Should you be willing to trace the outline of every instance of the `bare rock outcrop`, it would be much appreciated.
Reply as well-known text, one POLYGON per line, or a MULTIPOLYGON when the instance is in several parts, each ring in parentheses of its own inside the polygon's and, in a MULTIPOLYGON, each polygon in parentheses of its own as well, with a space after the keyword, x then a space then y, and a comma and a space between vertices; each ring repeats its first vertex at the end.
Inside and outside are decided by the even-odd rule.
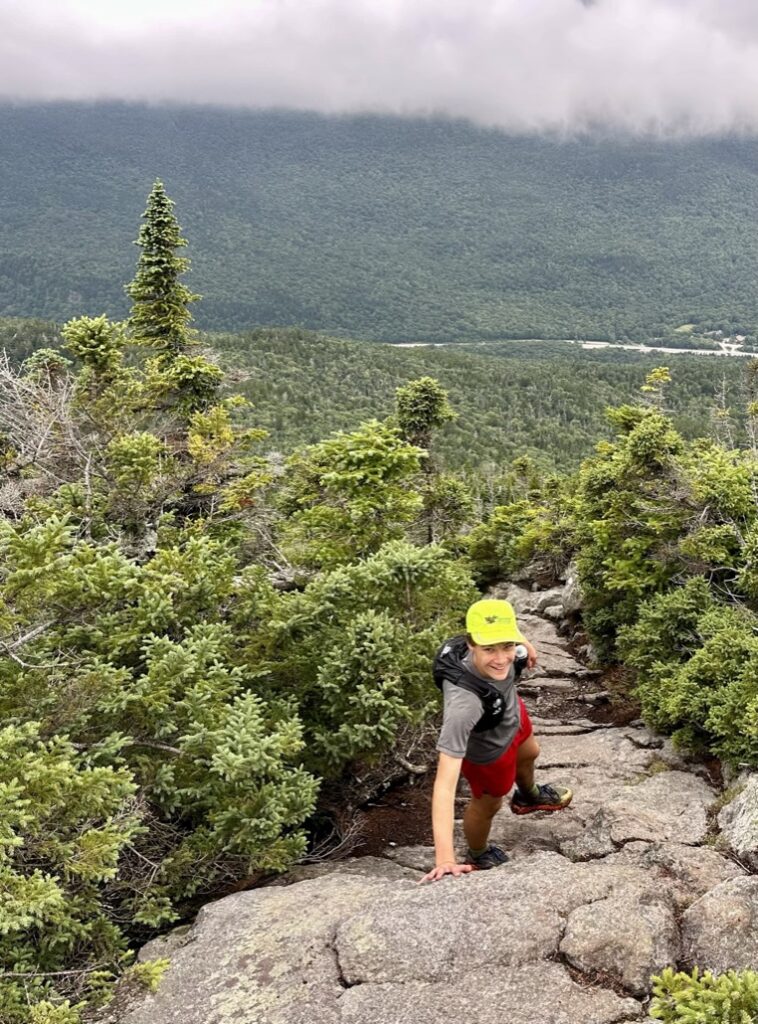
POLYGON ((718 973, 731 969, 754 969, 758 959, 758 877, 740 877, 724 882, 707 892, 686 911, 683 918, 683 952, 687 960, 718 973))
POLYGON ((753 774, 748 777, 743 787, 736 797, 722 808, 718 816, 718 821, 724 845, 748 867, 754 871, 758 871, 758 775, 753 774))
POLYGON ((571 964, 586 973, 602 971, 611 976, 634 995, 644 997, 649 990, 651 976, 679 959, 680 938, 672 908, 663 894, 646 897, 631 889, 609 898, 580 907, 570 914, 559 950, 571 964))
POLYGON ((606 989, 576 984, 562 966, 556 963, 544 962, 520 967, 478 971, 470 973, 465 988, 453 982, 431 983, 417 982, 402 986, 369 984, 349 989, 341 1000, 341 1024, 400 1024, 460 1024, 492 1024, 493 1020, 515 1024, 612 1024, 640 1019, 640 1004, 630 998, 623 998, 606 989))

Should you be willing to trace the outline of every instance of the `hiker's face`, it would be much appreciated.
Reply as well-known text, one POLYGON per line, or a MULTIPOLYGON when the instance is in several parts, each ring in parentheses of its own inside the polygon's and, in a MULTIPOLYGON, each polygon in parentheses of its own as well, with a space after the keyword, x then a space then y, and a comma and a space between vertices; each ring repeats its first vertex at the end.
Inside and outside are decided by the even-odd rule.
POLYGON ((492 645, 469 645, 472 657, 473 667, 484 677, 501 681, 505 679, 515 658, 516 643, 500 643, 492 645))

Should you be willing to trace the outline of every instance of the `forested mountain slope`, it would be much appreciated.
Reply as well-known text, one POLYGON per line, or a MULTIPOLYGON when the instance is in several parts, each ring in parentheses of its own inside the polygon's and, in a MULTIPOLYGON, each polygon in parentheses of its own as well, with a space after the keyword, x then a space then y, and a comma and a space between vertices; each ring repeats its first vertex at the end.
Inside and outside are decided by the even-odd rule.
MULTIPOLYGON (((505 341, 488 345, 404 348, 325 336, 297 328, 259 329, 249 331, 200 333, 199 341, 228 372, 234 390, 244 394, 253 405, 247 416, 252 424, 268 431, 267 448, 281 452, 318 441, 334 430, 354 430, 363 420, 388 416, 395 406, 395 390, 411 379, 432 375, 449 391, 458 418, 444 426, 438 440, 439 456, 448 468, 482 470, 489 475, 497 465, 527 454, 545 470, 567 471, 576 467, 611 430, 604 413, 608 406, 638 399, 640 385, 649 371, 665 360, 672 366, 673 382, 667 401, 675 424, 688 438, 712 433, 718 407, 728 405, 736 421, 732 426, 736 438, 740 438, 748 364, 742 359, 653 353, 646 355, 615 349, 587 351, 555 341, 505 341)), ((0 350, 5 350, 15 366, 37 349, 60 343, 58 326, 48 321, 0 318, 0 350)))
MULTIPOLYGON (((615 350, 585 351, 562 343, 515 341, 474 348, 461 347, 408 349, 323 337, 296 330, 259 330, 235 334, 211 334, 205 337, 231 373, 235 388, 253 402, 252 421, 270 431, 269 443, 285 451, 297 444, 312 443, 335 429, 351 430, 368 417, 384 417, 393 411, 395 389, 408 380, 430 374, 444 385, 459 416, 441 430, 437 443, 440 454, 450 468, 490 469, 526 454, 548 469, 573 470, 601 438, 611 435, 604 413, 608 406, 638 398, 640 385, 648 372, 662 361, 661 353, 647 356, 615 350)), ((674 381, 667 399, 677 426, 689 437, 710 433, 723 393, 733 411, 740 413, 745 360, 680 355, 668 356, 674 381)))
POLYGON ((0 211, 4 225, 0 250, 0 314, 63 318, 95 310, 123 316, 127 302, 119 286, 131 273, 130 243, 146 189, 160 175, 178 201, 194 260, 191 286, 204 295, 197 322, 207 328, 235 329, 257 324, 300 324, 334 333, 390 340, 508 337, 647 337, 686 322, 751 331, 758 322, 758 239, 753 227, 758 213, 758 141, 722 139, 687 143, 586 139, 568 140, 510 137, 460 122, 362 117, 327 118, 299 113, 72 104, 0 107, 0 211))

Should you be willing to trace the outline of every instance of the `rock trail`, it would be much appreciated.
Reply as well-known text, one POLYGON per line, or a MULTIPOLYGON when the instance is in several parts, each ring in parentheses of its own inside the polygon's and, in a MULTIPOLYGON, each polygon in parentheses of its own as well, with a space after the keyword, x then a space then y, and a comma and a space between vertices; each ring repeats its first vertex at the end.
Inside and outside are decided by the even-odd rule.
POLYGON ((521 686, 541 747, 538 779, 571 785, 575 794, 571 808, 557 814, 512 815, 506 806, 495 819, 491 838, 512 857, 505 867, 419 887, 417 881, 434 860, 429 847, 387 848, 384 855, 300 868, 293 884, 240 893, 204 907, 191 931, 148 943, 140 958, 169 955, 173 964, 158 990, 119 1018, 125 1024, 453 1024, 608 1024, 645 1020, 650 976, 669 965, 740 969, 758 963, 758 878, 713 846, 713 803, 719 795, 702 766, 685 761, 667 742, 638 723, 621 726, 588 718, 594 694, 603 693, 598 674, 576 661, 556 627, 561 591, 533 592, 512 586, 499 594, 515 603, 522 629, 540 651, 540 665, 521 686))

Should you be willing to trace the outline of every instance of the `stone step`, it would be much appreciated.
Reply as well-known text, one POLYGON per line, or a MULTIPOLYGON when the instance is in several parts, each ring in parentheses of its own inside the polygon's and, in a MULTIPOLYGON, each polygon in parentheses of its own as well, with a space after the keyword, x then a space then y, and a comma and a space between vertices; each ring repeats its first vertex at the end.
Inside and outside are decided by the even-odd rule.
POLYGON ((520 694, 538 695, 545 692, 572 692, 576 690, 576 681, 562 678, 544 677, 539 677, 524 681, 520 681, 518 685, 518 690, 520 694))
POLYGON ((586 668, 571 655, 553 648, 541 648, 537 645, 538 657, 537 666, 529 674, 552 676, 574 676, 578 678, 587 678, 597 673, 586 668))
POLYGON ((547 730, 553 729, 570 728, 589 730, 604 730, 618 728, 613 722, 607 722, 598 723, 586 718, 546 718, 534 716, 530 716, 534 727, 547 730))

